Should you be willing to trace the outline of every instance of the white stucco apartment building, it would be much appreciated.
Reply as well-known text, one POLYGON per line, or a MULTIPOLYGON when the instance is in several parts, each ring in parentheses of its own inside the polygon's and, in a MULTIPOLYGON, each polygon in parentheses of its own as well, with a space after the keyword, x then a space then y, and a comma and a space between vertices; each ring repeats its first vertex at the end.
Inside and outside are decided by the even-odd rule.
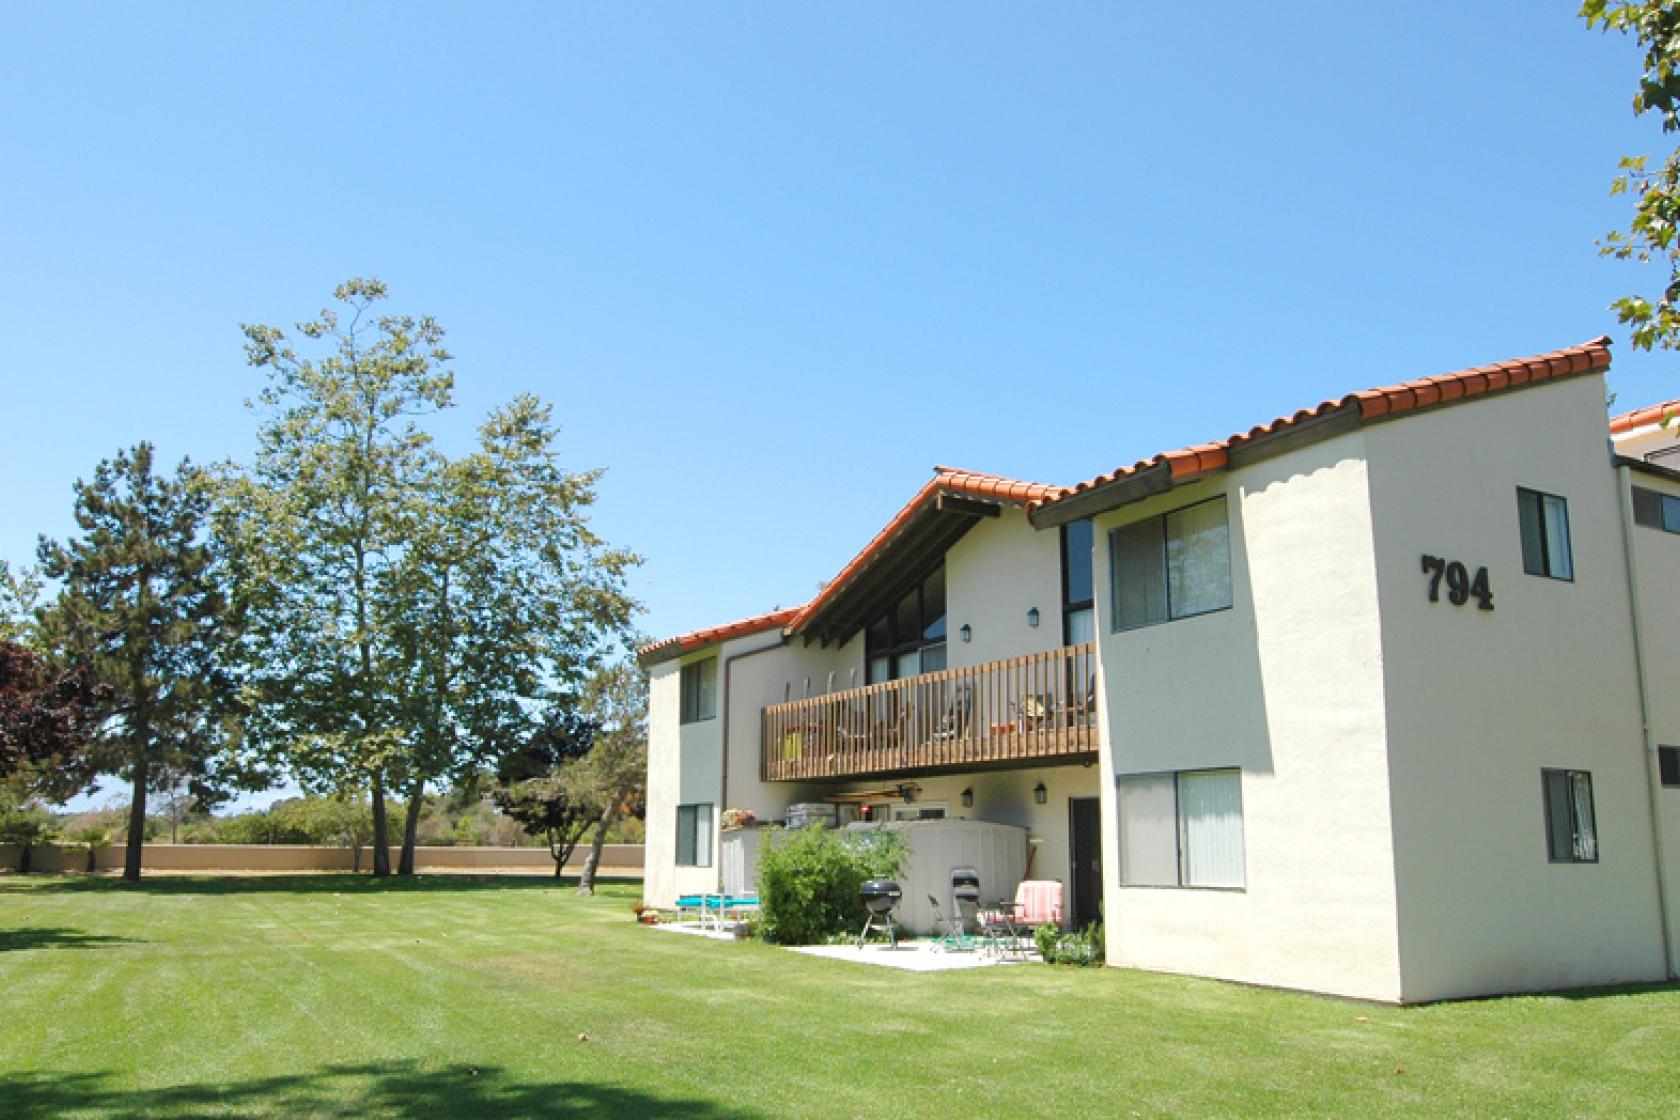
POLYGON ((641 651, 651 675, 647 890, 651 904, 718 887, 718 817, 728 807, 779 820, 791 805, 828 799, 881 816, 956 815, 1026 828, 1033 877, 1063 879, 1073 923, 1105 914, 1109 963, 1390 1001, 1414 1001, 1675 977, 1680 934, 1680 691, 1667 687, 1680 664, 1680 471, 1665 404, 1606 421, 1607 341, 1349 395, 1216 442, 1157 455, 1070 488, 942 469, 809 605, 664 641, 641 651))

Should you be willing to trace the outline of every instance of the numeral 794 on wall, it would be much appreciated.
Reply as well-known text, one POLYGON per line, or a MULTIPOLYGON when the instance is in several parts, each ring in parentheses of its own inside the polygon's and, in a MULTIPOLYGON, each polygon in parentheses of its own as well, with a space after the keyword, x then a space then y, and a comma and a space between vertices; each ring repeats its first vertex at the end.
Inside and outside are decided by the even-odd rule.
POLYGON ((1440 588, 1443 578, 1447 586, 1448 601, 1455 606, 1463 606, 1473 597, 1477 600, 1478 609, 1492 611, 1494 607, 1487 567, 1479 567, 1472 578, 1465 564, 1456 560, 1448 561, 1441 557, 1425 554, 1421 558, 1423 572, 1430 576, 1427 595, 1430 602, 1439 602, 1440 588))

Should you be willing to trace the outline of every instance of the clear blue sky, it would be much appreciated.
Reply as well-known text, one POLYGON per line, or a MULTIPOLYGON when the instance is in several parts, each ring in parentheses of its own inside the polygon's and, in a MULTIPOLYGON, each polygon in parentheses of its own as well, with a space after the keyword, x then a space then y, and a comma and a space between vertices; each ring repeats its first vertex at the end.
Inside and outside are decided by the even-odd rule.
MULTIPOLYGON (((67 533, 72 481, 123 445, 150 438, 169 460, 247 456, 252 432, 238 323, 306 318, 344 277, 376 273, 392 286, 395 308, 433 313, 449 328, 461 404, 445 435, 457 447, 491 404, 530 389, 556 403, 570 465, 609 467, 596 521, 603 534, 649 558, 633 582, 655 636, 804 601, 941 463, 1068 483, 1163 449, 1219 436, 1352 389, 1617 334, 1606 304, 1656 277, 1596 257, 1593 239, 1628 216, 1606 190, 1619 155, 1663 149, 1656 122, 1633 119, 1634 45, 1585 30, 1570 3, 1280 5, 277 5, 13 5, 0 40, 0 558, 30 561, 37 533, 67 533)), ((1680 393, 1673 360, 1620 346, 1611 384, 1626 408, 1680 393)))

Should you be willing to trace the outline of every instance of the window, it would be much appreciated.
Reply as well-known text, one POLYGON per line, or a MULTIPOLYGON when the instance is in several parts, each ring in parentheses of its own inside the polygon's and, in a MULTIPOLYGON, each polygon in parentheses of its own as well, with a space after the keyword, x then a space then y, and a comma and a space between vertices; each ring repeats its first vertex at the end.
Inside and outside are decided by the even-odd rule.
POLYGON ((1229 534, 1225 497, 1220 497, 1114 530, 1110 535, 1111 565, 1113 573, 1114 629, 1121 631, 1229 608, 1232 604, 1229 534))
POLYGON ((1635 522, 1640 526, 1659 529, 1672 533, 1680 534, 1680 498, 1638 486, 1632 488, 1632 500, 1635 522))
POLYGON ((1118 781, 1120 826, 1120 881, 1123 886, 1239 888, 1246 886, 1240 770, 1230 769, 1120 777, 1118 781))
POLYGON ((1093 529, 1089 518, 1063 525, 1062 534, 1063 641, 1070 646, 1092 641, 1095 635, 1094 628, 1092 555, 1093 549, 1093 529))
POLYGON ((871 684, 937 671, 946 668, 946 593, 944 572, 941 564, 908 591, 884 614, 866 627, 866 681, 871 684))
POLYGON ((892 806, 891 819, 897 821, 929 820, 944 819, 947 815, 947 806, 942 803, 913 803, 909 804, 896 804, 892 806))
POLYGON ((1550 861, 1555 862, 1598 862, 1598 855, 1591 780, 1590 772, 1547 768, 1543 773, 1544 801, 1550 861))
POLYGON ((1573 568, 1566 499, 1554 495, 1518 488, 1519 516, 1524 572, 1564 580, 1573 580, 1573 568))
POLYGON ((1661 785, 1666 788, 1680 788, 1680 747, 1668 746, 1658 746, 1658 754, 1661 785))
POLYGON ((684 724, 713 719, 717 713, 717 658, 714 657, 684 665, 681 670, 681 703, 680 722, 684 724))
POLYGON ((680 866, 711 867, 712 827, 712 806, 709 802, 677 806, 676 864, 680 866))

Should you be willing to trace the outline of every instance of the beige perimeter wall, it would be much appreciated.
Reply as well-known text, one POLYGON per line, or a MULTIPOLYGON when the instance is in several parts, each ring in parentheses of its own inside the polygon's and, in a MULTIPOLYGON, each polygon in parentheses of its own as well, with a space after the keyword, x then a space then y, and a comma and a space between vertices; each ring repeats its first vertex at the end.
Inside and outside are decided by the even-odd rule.
MULTIPOLYGON (((351 849, 285 845, 177 845, 150 843, 144 846, 143 869, 153 871, 349 871, 352 857, 351 849)), ((416 847, 416 863, 419 870, 479 870, 541 872, 553 871, 553 860, 547 848, 444 847, 416 847)), ((45 872, 85 870, 87 852, 48 845, 32 849, 32 869, 45 872)), ((642 875, 643 845, 606 845, 603 850, 601 872, 614 877, 642 875)), ((122 868, 125 850, 118 845, 95 850, 96 868, 105 871, 122 868)), ((0 845, 0 867, 16 869, 20 852, 16 845, 0 845)), ((579 872, 588 853, 587 845, 576 849, 566 867, 569 874, 579 872)), ((371 861, 370 849, 361 852, 361 868, 366 871, 371 861)), ((394 868, 400 851, 393 846, 390 857, 394 868)))

